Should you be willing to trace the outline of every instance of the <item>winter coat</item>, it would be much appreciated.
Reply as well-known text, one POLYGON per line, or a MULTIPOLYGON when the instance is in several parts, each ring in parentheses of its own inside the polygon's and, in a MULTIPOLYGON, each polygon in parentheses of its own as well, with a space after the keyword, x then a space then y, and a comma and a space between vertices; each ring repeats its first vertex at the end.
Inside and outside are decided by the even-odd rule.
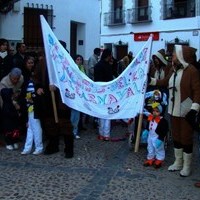
POLYGON ((103 60, 101 60, 95 65, 94 70, 94 81, 96 82, 100 81, 98 82, 107 82, 113 80, 112 67, 109 63, 103 60))
POLYGON ((13 66, 13 60, 11 55, 7 55, 7 57, 6 55, 3 59, 0 55, 0 80, 1 82, 2 78, 9 74, 9 73, 11 70, 13 66))

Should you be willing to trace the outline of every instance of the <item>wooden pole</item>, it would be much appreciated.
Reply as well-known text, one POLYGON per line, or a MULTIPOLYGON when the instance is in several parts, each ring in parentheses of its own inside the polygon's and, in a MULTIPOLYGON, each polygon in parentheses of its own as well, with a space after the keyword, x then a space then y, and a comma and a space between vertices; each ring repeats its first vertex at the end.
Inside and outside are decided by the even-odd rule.
MULTIPOLYGON (((140 139, 141 131, 142 127, 143 115, 142 113, 144 108, 144 104, 145 98, 143 100, 143 104, 141 112, 139 116, 139 118, 137 132, 135 146, 134 152, 138 152, 139 148, 140 139)), ((148 75, 149 71, 150 63, 149 62, 147 73, 148 75)), ((145 88, 145 92, 146 94, 147 85, 148 83, 146 82, 146 83, 145 88)), ((153 34, 150 35, 151 39, 151 44, 152 42, 153 34)), ((149 59, 150 61, 151 50, 150 48, 149 59)), ((147 80, 145 81, 148 81, 148 77, 147 76, 147 80)))
POLYGON ((143 114, 141 114, 140 113, 139 118, 138 124, 137 131, 136 139, 134 152, 138 152, 139 148, 140 138, 142 126, 143 116, 143 114))
POLYGON ((54 115, 55 123, 58 123, 59 122, 58 117, 57 109, 56 105, 55 96, 54 90, 51 90, 51 94, 53 109, 54 115))

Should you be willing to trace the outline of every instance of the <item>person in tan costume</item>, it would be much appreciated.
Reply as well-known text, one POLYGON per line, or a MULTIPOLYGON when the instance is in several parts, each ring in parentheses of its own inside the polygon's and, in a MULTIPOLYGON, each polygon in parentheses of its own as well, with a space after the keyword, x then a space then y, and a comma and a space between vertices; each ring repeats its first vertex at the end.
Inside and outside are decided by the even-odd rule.
POLYGON ((128 55, 123 58, 123 63, 124 61, 125 68, 130 64, 134 57, 133 56, 133 52, 131 51, 129 51, 128 55))
POLYGON ((160 49, 159 51, 155 53, 152 57, 153 61, 153 65, 150 70, 150 72, 151 76, 157 79, 162 79, 166 77, 168 75, 170 68, 168 65, 168 62, 165 57, 165 51, 164 49, 160 49))
POLYGON ((175 162, 169 166, 168 171, 175 171, 180 170, 180 176, 185 177, 191 175, 191 167, 193 148, 193 135, 195 124, 194 124, 196 116, 199 111, 200 105, 200 82, 199 73, 196 68, 192 65, 196 49, 186 46, 179 45, 175 45, 175 46, 172 58, 172 68, 170 72, 167 77, 161 80, 158 80, 154 78, 151 78, 150 85, 168 86, 169 94, 169 99, 168 112, 171 117, 171 128, 174 145, 175 162))
MULTIPOLYGON (((166 57, 165 50, 164 49, 160 49, 160 50, 156 52, 156 53, 152 55, 152 62, 150 68, 149 73, 152 78, 154 78, 159 79, 157 80, 163 79, 167 76, 170 70, 170 66, 167 60, 166 61, 166 57)), ((163 92, 167 94, 168 96, 168 91, 167 87, 160 87, 156 85, 157 86, 148 86, 147 91, 152 91, 156 89, 158 89, 163 92)))

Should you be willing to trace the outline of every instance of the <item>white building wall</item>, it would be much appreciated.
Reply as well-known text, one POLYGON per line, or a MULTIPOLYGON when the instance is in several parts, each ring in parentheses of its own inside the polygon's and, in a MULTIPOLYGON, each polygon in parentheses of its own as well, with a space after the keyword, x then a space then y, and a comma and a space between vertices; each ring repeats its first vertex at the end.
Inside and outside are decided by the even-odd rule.
POLYGON ((31 8, 33 3, 35 8, 38 5, 39 9, 43 3, 44 9, 46 5, 50 7, 52 4, 53 8, 53 13, 54 17, 53 22, 54 29, 53 30, 58 39, 66 42, 69 49, 70 41, 70 22, 73 21, 79 24, 77 36, 77 53, 82 55, 87 60, 92 53, 95 47, 99 47, 100 43, 100 16, 99 12, 100 8, 100 1, 98 0, 47 0, 21 0, 18 2, 19 6, 19 12, 12 11, 6 14, 0 14, 0 37, 3 37, 9 40, 23 41, 23 17, 24 7, 27 7, 28 2, 31 8), (78 40, 83 40, 83 45, 78 45, 78 40))
MULTIPOLYGON (((200 59, 200 18, 199 16, 187 18, 172 19, 166 20, 162 20, 162 7, 161 0, 149 0, 149 5, 152 6, 152 22, 144 23, 133 24, 129 24, 114 26, 104 26, 104 13, 111 12, 110 1, 112 0, 102 0, 102 7, 101 30, 101 46, 103 47, 105 43, 110 43, 117 44, 120 39, 124 43, 128 43, 128 50, 132 50, 135 55, 140 49, 144 45, 145 41, 134 41, 134 33, 159 32, 160 36, 159 41, 153 41, 152 53, 154 53, 160 49, 166 47, 166 42, 173 41, 177 36, 181 40, 185 41, 189 41, 189 45, 197 49, 197 58, 200 59), (194 32, 198 34, 196 37, 194 34, 194 32), (129 34, 132 32, 133 34, 129 34)), ((135 0, 124 0, 124 10, 133 8, 135 0)), ((197 12, 198 14, 199 4, 199 0, 196 0, 197 12)))

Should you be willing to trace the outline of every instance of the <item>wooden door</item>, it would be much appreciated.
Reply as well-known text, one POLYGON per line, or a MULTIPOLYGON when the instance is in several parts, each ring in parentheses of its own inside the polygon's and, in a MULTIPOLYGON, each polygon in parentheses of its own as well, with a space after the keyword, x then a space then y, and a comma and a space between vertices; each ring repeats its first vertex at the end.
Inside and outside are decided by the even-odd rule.
POLYGON ((116 47, 116 58, 118 61, 122 59, 122 58, 128 54, 128 46, 126 45, 119 45, 117 46, 116 47))
POLYGON ((73 22, 71 22, 70 29, 70 54, 73 58, 77 53, 77 24, 73 22))

